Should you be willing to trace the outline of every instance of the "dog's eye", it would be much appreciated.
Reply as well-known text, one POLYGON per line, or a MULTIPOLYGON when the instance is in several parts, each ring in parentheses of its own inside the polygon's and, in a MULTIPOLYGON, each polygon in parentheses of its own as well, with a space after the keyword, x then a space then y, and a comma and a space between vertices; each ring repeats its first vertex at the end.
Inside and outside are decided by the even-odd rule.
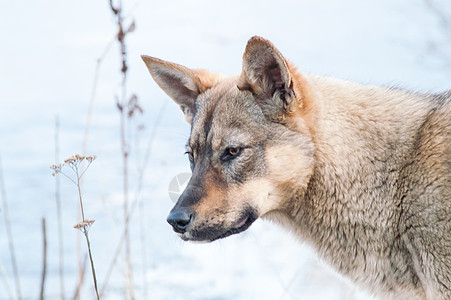
POLYGON ((242 149, 243 148, 231 147, 229 148, 227 148, 221 158, 222 161, 227 161, 236 158, 241 153, 242 149))
POLYGON ((238 154, 239 152, 239 148, 228 148, 227 151, 229 155, 234 156, 238 154))
POLYGON ((190 161, 190 162, 194 162, 194 156, 192 152, 188 151, 184 153, 187 154, 190 161))

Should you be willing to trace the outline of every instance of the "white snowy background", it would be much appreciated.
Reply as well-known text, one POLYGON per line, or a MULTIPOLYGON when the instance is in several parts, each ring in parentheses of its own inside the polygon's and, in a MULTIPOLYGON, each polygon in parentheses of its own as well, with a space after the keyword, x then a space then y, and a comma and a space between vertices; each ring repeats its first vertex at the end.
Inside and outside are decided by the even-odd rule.
MULTIPOLYGON (((133 126, 145 125, 131 137, 132 155, 130 159, 130 198, 134 199, 139 169, 152 131, 156 133, 147 165, 138 207, 131 220, 131 244, 134 289, 138 299, 371 299, 370 295, 354 287, 316 258, 313 250, 274 225, 260 220, 243 234, 210 244, 191 244, 180 241, 164 220, 173 204, 168 197, 168 184, 175 175, 190 170, 183 152, 189 129, 178 108, 154 83, 140 58, 142 53, 196 68, 203 68, 232 75, 240 72, 242 55, 247 41, 252 35, 259 35, 269 39, 302 71, 365 83, 381 85, 394 85, 412 90, 438 92, 451 88, 451 20, 443 23, 423 0, 390 0, 368 1, 348 0, 252 1, 174 0, 149 1, 123 0, 126 17, 136 20, 136 31, 127 37, 129 69, 128 93, 137 93, 145 113, 134 121, 133 126)), ((45 293, 46 299, 60 299, 55 183, 49 167, 55 160, 55 117, 60 119, 60 160, 81 152, 96 62, 115 36, 116 27, 106 0, 50 1, 1 0, 0 8, 0 154, 23 299, 37 299, 39 295, 42 267, 42 242, 41 219, 46 217, 48 241, 48 270, 45 293)), ((86 154, 96 154, 98 158, 86 173, 83 184, 86 216, 97 220, 89 231, 99 283, 103 282, 123 229, 122 210, 122 164, 120 152, 119 119, 114 97, 120 93, 119 54, 117 44, 112 44, 101 64, 86 154)), ((65 288, 66 299, 73 299, 77 278, 76 229, 78 205, 76 187, 62 176, 61 191, 63 213, 65 288)), ((2 205, 0 213, 0 299, 10 299, 16 294, 5 225, 5 210, 2 205)), ((103 299, 124 299, 123 263, 120 257, 103 299)), ((87 269, 82 299, 94 299, 91 275, 87 269)), ((450 0, 434 1, 441 8, 441 12, 451 17, 450 0)))

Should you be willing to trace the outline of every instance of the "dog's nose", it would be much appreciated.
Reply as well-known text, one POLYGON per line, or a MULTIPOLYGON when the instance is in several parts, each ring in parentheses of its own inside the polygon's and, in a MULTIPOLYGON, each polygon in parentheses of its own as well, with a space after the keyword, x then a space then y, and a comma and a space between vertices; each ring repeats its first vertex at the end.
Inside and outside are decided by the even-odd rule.
POLYGON ((173 228, 175 232, 180 233, 184 233, 190 222, 192 218, 192 214, 186 210, 184 209, 177 209, 179 210, 171 211, 170 213, 168 217, 167 216, 167 221, 173 228))

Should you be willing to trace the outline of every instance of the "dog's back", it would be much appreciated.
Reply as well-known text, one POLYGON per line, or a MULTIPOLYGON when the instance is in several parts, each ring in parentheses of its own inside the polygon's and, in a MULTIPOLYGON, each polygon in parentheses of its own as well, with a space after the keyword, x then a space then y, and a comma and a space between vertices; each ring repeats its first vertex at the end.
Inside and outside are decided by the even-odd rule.
POLYGON ((322 256, 339 270, 367 287, 375 293, 398 299, 451 299, 451 93, 436 95, 416 94, 400 90, 366 86, 318 77, 313 77, 310 82, 317 94, 316 100, 319 119, 315 123, 316 130, 315 137, 317 166, 311 178, 305 199, 307 207, 299 208, 295 202, 291 210, 295 215, 292 221, 276 212, 274 217, 297 228, 300 235, 312 241, 322 256))
POLYGON ((433 106, 421 125, 415 137, 414 147, 401 169, 398 192, 400 215, 400 237, 403 241, 411 257, 414 268, 428 299, 451 299, 451 92, 433 97, 433 106))

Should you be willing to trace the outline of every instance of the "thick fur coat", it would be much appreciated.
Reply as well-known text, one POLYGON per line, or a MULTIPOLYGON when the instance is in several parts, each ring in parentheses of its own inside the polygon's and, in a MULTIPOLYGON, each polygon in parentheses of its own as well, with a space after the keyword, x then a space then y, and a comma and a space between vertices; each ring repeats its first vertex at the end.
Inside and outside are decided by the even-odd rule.
POLYGON ((322 258, 354 282, 385 299, 451 299, 451 93, 436 95, 419 94, 397 89, 363 85, 301 73, 268 41, 254 36, 248 43, 243 58, 243 71, 239 76, 231 77, 195 70, 147 56, 142 56, 152 76, 162 89, 179 104, 192 128, 186 150, 194 175, 167 219, 183 240, 211 241, 246 230, 259 217, 277 222, 314 247, 322 258))

